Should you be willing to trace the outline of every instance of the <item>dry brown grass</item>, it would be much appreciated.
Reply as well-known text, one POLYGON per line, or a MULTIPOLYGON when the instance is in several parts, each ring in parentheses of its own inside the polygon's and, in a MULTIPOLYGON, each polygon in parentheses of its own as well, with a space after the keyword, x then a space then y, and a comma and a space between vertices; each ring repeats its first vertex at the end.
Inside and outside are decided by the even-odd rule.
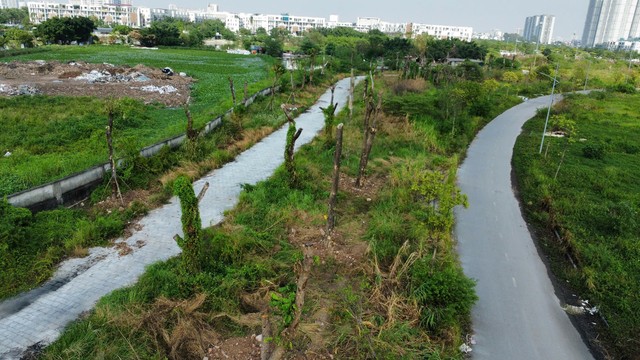
POLYGON ((410 79, 402 79, 390 77, 389 78, 385 77, 385 81, 395 96, 396 95, 401 95, 407 93, 420 93, 426 90, 428 86, 428 82, 422 78, 410 79))
MULTIPOLYGON (((254 358, 255 352, 245 347, 248 343, 252 344, 249 348, 255 347, 255 339, 250 336, 233 339, 225 339, 216 329, 216 325, 233 323, 248 328, 258 328, 260 323, 259 314, 250 314, 238 316, 233 316, 226 314, 212 314, 201 310, 206 300, 206 295, 201 294, 187 300, 177 301, 160 297, 152 305, 139 305, 117 314, 113 313, 109 307, 102 307, 98 309, 99 315, 111 319, 124 333, 142 332, 148 334, 158 352, 164 354, 170 359, 200 359, 213 353, 220 354, 231 353, 251 355, 247 357, 230 357, 240 359, 254 358), (243 343, 236 352, 231 349, 234 345, 243 343)), ((214 356, 213 358, 225 358, 214 356)))
POLYGON ((414 325, 419 321, 420 310, 415 301, 412 301, 402 295, 402 285, 406 275, 414 263, 423 255, 418 251, 409 253, 410 245, 407 240, 399 250, 391 266, 385 272, 381 269, 375 255, 371 264, 371 274, 380 280, 376 282, 374 287, 371 292, 369 300, 374 306, 378 312, 385 315, 385 322, 377 329, 378 333, 391 328, 398 322, 402 321, 414 325))

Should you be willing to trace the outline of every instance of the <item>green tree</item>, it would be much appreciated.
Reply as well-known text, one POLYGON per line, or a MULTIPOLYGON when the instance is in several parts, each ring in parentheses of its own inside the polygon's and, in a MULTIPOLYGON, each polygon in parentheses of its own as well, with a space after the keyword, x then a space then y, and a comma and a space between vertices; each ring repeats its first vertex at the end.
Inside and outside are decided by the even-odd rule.
POLYGON ((6 9, 0 9, 0 23, 3 24, 15 25, 29 23, 29 16, 27 8, 22 8, 18 9, 12 8, 6 9))
POLYGON ((113 33, 119 34, 122 35, 127 35, 133 30, 131 27, 124 25, 117 25, 113 27, 113 33))
POLYGON ((266 54, 273 57, 279 57, 282 55, 283 49, 283 43, 277 39, 272 37, 267 37, 264 42, 263 44, 265 48, 265 54, 266 54))
POLYGON ((180 36, 181 33, 178 24, 178 22, 174 19, 170 18, 152 22, 150 28, 141 30, 141 34, 144 36, 148 36, 150 41, 152 38, 154 43, 152 46, 158 45, 173 46, 181 45, 182 43, 180 36))
POLYGON ((17 49, 20 45, 24 45, 24 47, 33 47, 34 36, 28 31, 15 28, 9 28, 5 33, 5 38, 7 42, 12 42, 17 49))
POLYGON ((229 40, 235 40, 236 36, 233 32, 226 28, 224 22, 218 19, 212 20, 206 20, 193 26, 202 34, 203 39, 211 38, 215 37, 219 35, 224 39, 229 40))
POLYGON ((71 18, 61 17, 54 17, 38 25, 34 31, 34 35, 47 43, 70 44, 74 41, 80 43, 89 41, 92 33, 96 27, 93 21, 86 17, 75 17, 71 18))

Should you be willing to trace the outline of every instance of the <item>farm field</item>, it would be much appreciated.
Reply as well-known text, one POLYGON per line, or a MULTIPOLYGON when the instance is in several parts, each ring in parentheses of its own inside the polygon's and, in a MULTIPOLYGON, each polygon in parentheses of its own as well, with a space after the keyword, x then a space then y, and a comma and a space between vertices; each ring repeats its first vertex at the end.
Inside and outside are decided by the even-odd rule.
MULTIPOLYGON (((4 130, 0 135, 0 151, 4 154, 10 152, 11 156, 0 158, 0 197, 67 176, 107 160, 104 130, 107 119, 106 110, 108 99, 84 96, 37 96, 0 97, 0 125, 4 130)), ((52 47, 49 51, 1 59, 6 62, 44 60, 42 61, 79 62, 135 67, 140 64, 155 68, 171 67, 177 74, 183 72, 196 81, 191 85, 190 108, 196 126, 200 126, 230 108, 232 104, 227 77, 232 77, 236 85, 238 96, 242 98, 242 88, 247 81, 250 94, 268 86, 268 59, 235 55, 205 50, 177 49, 147 50, 116 46, 88 46, 84 47, 52 47)), ((168 107, 160 101, 119 100, 117 106, 121 116, 116 120, 114 138, 116 152, 120 155, 184 132, 187 121, 181 106, 168 107)), ((14 83, 18 80, 0 76, 0 83, 9 82, 14 83)), ((124 96, 136 96, 124 91, 124 96)), ((184 91, 180 96, 185 97, 184 91)))
POLYGON ((549 253, 556 273, 573 288, 576 293, 598 306, 606 322, 601 332, 621 358, 636 358, 639 347, 640 315, 636 306, 640 301, 640 220, 639 216, 640 202, 640 115, 637 110, 640 106, 640 95, 608 92, 596 92, 589 95, 574 95, 557 105, 550 123, 551 129, 569 132, 570 138, 547 137, 542 156, 538 152, 545 114, 541 114, 526 124, 516 144, 513 161, 518 180, 520 192, 529 218, 541 229, 556 229, 563 241, 554 240, 554 235, 541 239, 541 246, 549 253), (578 267, 573 267, 565 256, 567 252, 578 267))

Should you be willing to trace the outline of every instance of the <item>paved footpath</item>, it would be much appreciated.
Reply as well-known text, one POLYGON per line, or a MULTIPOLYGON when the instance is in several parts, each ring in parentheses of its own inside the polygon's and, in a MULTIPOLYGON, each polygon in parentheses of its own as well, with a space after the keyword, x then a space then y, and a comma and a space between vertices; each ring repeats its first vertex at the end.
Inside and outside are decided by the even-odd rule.
POLYGON ((460 258, 465 272, 469 277, 477 279, 476 291, 480 299, 473 308, 472 315, 477 344, 473 346, 472 358, 492 360, 537 360, 541 359, 586 360, 593 358, 577 330, 573 326, 567 314, 562 310, 560 301, 556 296, 546 268, 539 255, 520 210, 519 203, 512 189, 511 174, 512 149, 524 123, 535 115, 538 108, 546 107, 550 100, 549 95, 530 100, 510 109, 495 119, 480 132, 468 150, 467 157, 457 173, 462 192, 468 195, 469 208, 456 208, 456 233, 460 258))
MULTIPOLYGON (((116 248, 96 248, 90 250, 90 255, 81 259, 72 259, 62 264, 52 279, 41 287, 0 304, 0 360, 17 359, 26 348, 37 343, 47 344, 58 338, 67 324, 78 318, 81 313, 91 310, 99 299, 114 290, 134 284, 148 265, 171 258, 181 252, 172 237, 176 234, 182 235, 179 202, 174 196, 167 205, 152 211, 139 221, 140 229, 127 239, 120 238, 116 242, 126 242, 133 251, 121 257, 116 248)), ((201 217, 204 226, 214 225, 222 221, 224 211, 231 209, 237 204, 242 184, 255 184, 269 177, 282 162, 287 127, 285 126, 238 156, 235 160, 194 183, 194 189, 197 194, 206 182, 210 183, 210 188, 200 203, 201 217)), ((296 119, 297 127, 305 129, 295 145, 298 147, 311 141, 324 125, 324 118, 320 108, 329 105, 331 95, 328 90, 314 106, 296 119)), ((339 111, 345 104, 348 94, 349 78, 337 82, 335 101, 339 103, 339 111)))

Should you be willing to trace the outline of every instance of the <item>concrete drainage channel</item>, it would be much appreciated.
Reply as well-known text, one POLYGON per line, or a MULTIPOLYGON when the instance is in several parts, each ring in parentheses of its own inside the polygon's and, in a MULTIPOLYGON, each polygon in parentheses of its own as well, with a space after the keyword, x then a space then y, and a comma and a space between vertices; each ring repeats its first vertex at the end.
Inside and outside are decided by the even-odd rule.
MULTIPOLYGON (((91 310, 99 299, 114 290, 134 284, 148 265, 171 258, 181 252, 172 237, 176 234, 182 235, 179 202, 174 196, 167 205, 152 211, 138 222, 138 229, 128 238, 119 238, 115 243, 124 243, 132 249, 130 253, 120 256, 116 248, 91 248, 88 257, 81 259, 72 259, 62 264, 53 279, 42 287, 0 304, 0 360, 18 359, 29 349, 45 346, 59 337, 67 324, 78 318, 81 313, 91 310)), ((232 162, 214 171, 194 183, 194 190, 198 193, 207 181, 215 191, 208 191, 200 204, 201 218, 204 226, 214 225, 223 220, 224 211, 231 209, 237 204, 242 184, 254 184, 268 178, 283 161, 284 144, 287 130, 285 126, 241 154, 232 162)), ((309 110, 296 119, 297 126, 304 129, 297 143, 297 147, 310 142, 324 126, 324 117, 320 107, 327 107, 332 94, 327 90, 309 110)), ((334 99, 339 103, 338 112, 347 100, 350 78, 338 81, 334 99)))
MULTIPOLYGON (((97 185, 101 184, 105 175, 110 169, 110 165, 105 163, 76 174, 71 175, 62 179, 11 195, 7 197, 8 202, 13 205, 19 207, 26 207, 33 211, 40 211, 75 202, 86 197, 97 185)), ((184 142, 186 138, 186 134, 182 134, 165 140, 150 146, 146 147, 140 151, 140 155, 146 157, 150 157, 156 154, 165 146, 172 148, 176 148, 184 142)), ((205 134, 209 133, 221 125, 224 116, 231 113, 231 109, 224 114, 219 116, 206 124, 203 130, 205 134)), ((270 88, 266 88, 256 93, 244 102, 245 106, 252 104, 258 96, 264 96, 270 93, 270 88)), ((169 91, 162 87, 149 91, 169 91)))

